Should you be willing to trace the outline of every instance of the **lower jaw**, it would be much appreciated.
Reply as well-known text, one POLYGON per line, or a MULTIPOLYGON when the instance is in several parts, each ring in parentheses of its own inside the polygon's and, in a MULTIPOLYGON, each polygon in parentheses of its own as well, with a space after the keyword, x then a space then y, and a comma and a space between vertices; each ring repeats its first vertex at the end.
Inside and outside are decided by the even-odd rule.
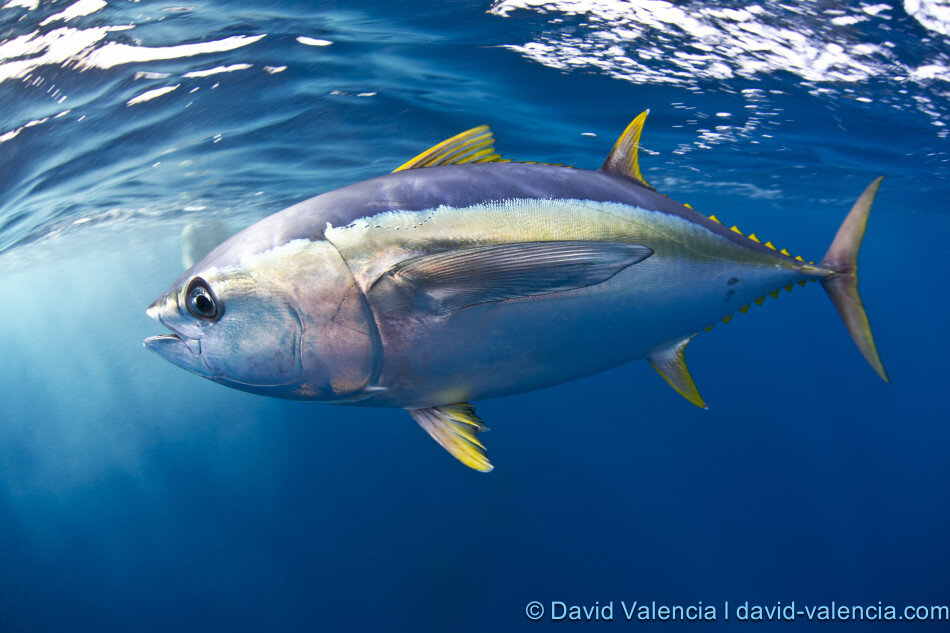
POLYGON ((211 378, 213 373, 200 356, 193 351, 192 347, 197 346, 197 341, 186 341, 174 334, 169 334, 150 337, 144 340, 143 344, 146 348, 172 363, 191 372, 204 377, 211 378))

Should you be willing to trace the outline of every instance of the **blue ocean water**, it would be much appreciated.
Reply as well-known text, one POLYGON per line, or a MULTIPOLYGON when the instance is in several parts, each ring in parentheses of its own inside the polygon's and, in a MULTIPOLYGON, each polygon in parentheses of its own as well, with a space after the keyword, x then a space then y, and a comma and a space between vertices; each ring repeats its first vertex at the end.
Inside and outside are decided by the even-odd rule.
POLYGON ((757 3, 644 0, 515 0, 447 2, 155 2, 10 0, 0 8, 0 270, 0 631, 440 631, 652 628, 943 631, 947 620, 743 622, 740 606, 853 607, 950 606, 950 427, 947 413, 946 264, 950 190, 950 6, 943 0, 757 3), (647 107, 643 173, 662 192, 810 258, 820 258, 854 199, 873 178, 886 173, 861 255, 861 289, 892 384, 885 384, 866 366, 817 284, 786 293, 696 338, 688 351, 691 370, 711 409, 703 412, 677 396, 644 361, 546 390, 475 403, 492 432, 484 436, 496 471, 484 476, 458 465, 402 412, 261 399, 202 380, 141 349, 141 340, 162 330, 143 310, 182 270, 182 231, 211 221, 231 232, 299 200, 388 171, 441 139, 479 124, 490 123, 505 156, 597 168, 630 118, 647 107), (715 608, 716 621, 626 620, 632 602, 715 608), (557 622, 558 604, 613 608, 613 621, 557 622), (532 600, 546 610, 538 622, 525 615, 532 600))

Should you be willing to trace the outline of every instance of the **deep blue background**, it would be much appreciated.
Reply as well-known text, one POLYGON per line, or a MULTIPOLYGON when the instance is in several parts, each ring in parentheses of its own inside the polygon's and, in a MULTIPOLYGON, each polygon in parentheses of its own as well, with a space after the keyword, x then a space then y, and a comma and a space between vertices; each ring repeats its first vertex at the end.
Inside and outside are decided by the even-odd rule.
MULTIPOLYGON (((855 41, 892 42, 892 52, 866 81, 812 80, 782 69, 718 80, 700 74, 671 84, 626 80, 588 66, 569 70, 546 67, 502 46, 596 29, 577 16, 524 10, 494 16, 482 2, 425 3, 364 1, 340 3, 197 2, 188 10, 163 2, 119 3, 67 23, 73 29, 135 24, 100 41, 156 47, 267 33, 263 39, 233 51, 81 70, 85 52, 0 81, 0 134, 24 128, 0 147, 0 631, 440 631, 584 629, 585 625, 527 621, 523 608, 532 600, 587 604, 626 601, 690 604, 752 603, 950 605, 950 427, 946 410, 946 237, 950 232, 950 146, 940 124, 948 111, 946 42, 894 5, 849 30, 855 41), (813 259, 821 256, 853 200, 876 175, 886 173, 862 253, 860 286, 893 384, 885 384, 865 365, 817 283, 795 290, 701 336, 690 346, 689 366, 712 410, 701 412, 671 391, 644 361, 548 390, 477 403, 495 471, 483 476, 457 464, 400 411, 331 407, 258 398, 203 381, 142 350, 140 340, 159 331, 143 310, 181 271, 179 234, 186 223, 211 215, 238 227, 301 199, 390 169, 443 138, 483 122, 492 124, 503 154, 596 169, 629 118, 648 106, 644 174, 663 192, 813 259), (748 130, 701 146, 702 129, 744 126, 748 130), (253 67, 205 77, 183 74, 240 62, 253 67), (944 65, 933 80, 911 80, 906 68, 944 65), (177 90, 143 103, 126 104, 148 90, 179 84, 177 90), (305 46, 297 36, 331 40, 329 47, 305 46), (59 118, 22 126, 69 109, 59 118)), ((69 5, 0 8, 2 42, 65 26, 39 22, 69 5)), ((946 630, 947 623, 796 623, 794 630, 946 630)), ((784 18, 809 37, 828 37, 823 6, 804 3, 784 18)), ((689 35, 671 29, 663 50, 688 49, 689 35)), ((761 628, 770 626, 666 623, 654 628, 761 628)), ((618 621, 591 627, 645 626, 618 621)))

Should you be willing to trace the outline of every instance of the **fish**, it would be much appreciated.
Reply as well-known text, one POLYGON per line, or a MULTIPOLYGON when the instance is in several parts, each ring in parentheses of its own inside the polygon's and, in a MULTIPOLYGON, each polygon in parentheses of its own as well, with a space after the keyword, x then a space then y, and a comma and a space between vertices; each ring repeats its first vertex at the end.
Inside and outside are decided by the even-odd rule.
POLYGON ((387 174, 315 196, 267 217, 222 242, 190 267, 146 311, 172 333, 146 338, 143 346, 182 368, 227 387, 271 397, 344 405, 402 408, 451 455, 470 468, 487 473, 493 468, 479 434, 487 429, 470 401, 531 391, 588 376, 639 359, 647 359, 673 389, 697 407, 708 408, 686 365, 684 350, 697 335, 796 284, 821 283, 865 360, 882 379, 888 381, 858 290, 857 261, 870 210, 883 176, 871 182, 852 206, 823 258, 815 264, 657 192, 641 174, 638 148, 648 109, 627 126, 598 170, 504 159, 496 150, 493 131, 484 124, 443 141, 387 174))

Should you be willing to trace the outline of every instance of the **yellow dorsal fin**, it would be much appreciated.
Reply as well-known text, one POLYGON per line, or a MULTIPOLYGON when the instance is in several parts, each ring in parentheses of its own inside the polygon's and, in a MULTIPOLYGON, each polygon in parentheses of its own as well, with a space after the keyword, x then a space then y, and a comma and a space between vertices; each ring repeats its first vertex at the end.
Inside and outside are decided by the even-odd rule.
POLYGON ((600 169, 605 172, 620 176, 625 177, 651 189, 654 189, 645 179, 642 174, 639 165, 638 153, 643 126, 650 110, 645 110, 628 125, 616 142, 607 158, 600 169))
POLYGON ((484 472, 491 471, 493 467, 488 459, 483 445, 477 437, 477 432, 488 430, 475 413, 474 408, 468 402, 427 408, 407 410, 423 429, 451 454, 468 467, 484 472))
POLYGON ((748 238, 753 241, 759 243, 761 243, 759 238, 757 237, 755 233, 748 234, 748 238))
POLYGON ((721 224, 721 221, 714 215, 710 215, 709 218, 710 219, 715 222, 721 224))
POLYGON ((693 337, 687 337, 649 355, 648 359, 659 374, 679 393, 696 406, 707 409, 708 407, 703 400, 689 372, 685 362, 684 350, 693 337))
POLYGON ((404 170, 442 165, 457 164, 472 162, 499 162, 503 161, 500 155, 495 151, 493 134, 488 125, 482 125, 454 136, 434 146, 395 169, 396 172, 404 170))

